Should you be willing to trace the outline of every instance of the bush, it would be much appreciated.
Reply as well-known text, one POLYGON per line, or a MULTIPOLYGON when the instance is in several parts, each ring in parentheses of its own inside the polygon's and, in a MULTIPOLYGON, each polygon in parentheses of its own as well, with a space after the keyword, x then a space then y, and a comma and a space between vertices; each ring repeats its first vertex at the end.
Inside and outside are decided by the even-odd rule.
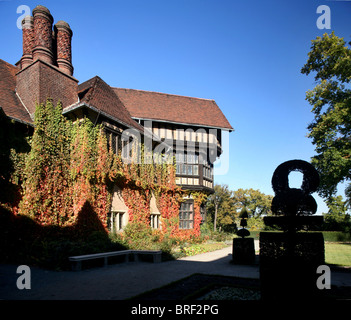
POLYGON ((225 241, 233 238, 233 234, 228 232, 222 231, 213 231, 213 225, 211 222, 207 222, 201 225, 201 242, 208 240, 219 242, 225 241))
POLYGON ((158 233, 153 231, 151 227, 143 223, 139 222, 134 222, 129 224, 124 228, 123 235, 124 243, 129 249, 142 250, 155 250, 159 249, 160 245, 160 238, 158 233))
POLYGON ((248 229, 249 229, 251 233, 251 231, 255 231, 262 230, 265 226, 262 217, 252 217, 248 219, 248 229))
POLYGON ((348 233, 337 231, 323 231, 324 241, 333 242, 350 242, 351 240, 351 234, 350 232, 348 233))
MULTIPOLYGON (((324 241, 329 242, 350 242, 351 240, 351 234, 349 233, 342 232, 338 231, 322 231, 323 237, 324 237, 324 241)), ((259 237, 260 231, 250 231, 250 237, 252 237, 257 240, 259 239, 259 237)), ((278 231, 275 230, 270 232, 281 232, 283 231, 278 231)), ((312 232, 308 232, 308 233, 312 233, 315 231, 310 231, 312 232)), ((301 232, 304 233, 304 231, 301 232)))

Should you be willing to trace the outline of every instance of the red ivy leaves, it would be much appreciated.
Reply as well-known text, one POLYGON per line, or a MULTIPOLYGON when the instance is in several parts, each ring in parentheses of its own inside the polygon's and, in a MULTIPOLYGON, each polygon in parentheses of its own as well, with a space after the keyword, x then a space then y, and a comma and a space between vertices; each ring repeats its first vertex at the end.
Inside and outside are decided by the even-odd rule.
MULTIPOLYGON (((194 194, 194 228, 190 230, 179 229, 179 207, 181 199, 185 193, 175 182, 175 166, 171 164, 159 163, 127 163, 123 162, 120 155, 113 154, 112 150, 108 150, 106 138, 101 127, 94 127, 89 120, 73 123, 63 116, 61 105, 53 106, 49 99, 45 105, 37 106, 35 117, 35 129, 31 144, 32 149, 26 160, 23 198, 19 206, 19 213, 29 215, 42 225, 54 225, 65 226, 77 224, 78 214, 88 201, 103 227, 107 229, 107 215, 111 208, 111 198, 110 187, 116 183, 122 187, 122 196, 129 210, 129 223, 142 223, 150 227, 150 201, 153 193, 155 196, 158 209, 161 214, 161 235, 182 240, 186 240, 200 236, 200 205, 203 200, 203 195, 199 193, 194 194)), ((142 154, 144 159, 144 149, 141 145, 142 154)))

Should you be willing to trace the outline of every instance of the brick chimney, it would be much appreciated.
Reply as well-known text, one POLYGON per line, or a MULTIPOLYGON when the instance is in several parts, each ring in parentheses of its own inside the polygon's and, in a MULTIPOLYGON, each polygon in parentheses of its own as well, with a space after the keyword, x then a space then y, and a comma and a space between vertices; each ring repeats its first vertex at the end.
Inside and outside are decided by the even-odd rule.
POLYGON ((73 33, 68 23, 62 21, 58 21, 54 27, 56 39, 57 48, 57 64, 60 70, 61 70, 69 75, 73 75, 73 68, 71 58, 71 41, 73 33))
POLYGON ((55 24, 55 33, 52 28, 53 22, 53 18, 46 7, 40 5, 33 9, 33 17, 26 16, 22 22, 23 27, 23 53, 20 63, 20 70, 16 76, 16 92, 33 119, 36 103, 45 103, 48 98, 52 99, 54 104, 61 100, 63 107, 66 107, 78 101, 78 80, 73 77, 73 67, 71 61, 71 42, 72 32, 68 24, 64 21, 60 21, 55 24))
POLYGON ((22 25, 23 47, 23 54, 21 60, 21 68, 24 68, 33 62, 33 56, 32 52, 34 47, 34 28, 33 17, 31 16, 26 16, 22 21, 22 25))
POLYGON ((34 61, 39 59, 43 61, 48 63, 53 64, 54 60, 53 47, 53 39, 52 30, 53 18, 49 10, 43 6, 39 5, 34 8, 32 12, 34 21, 34 38, 33 61, 34 61))

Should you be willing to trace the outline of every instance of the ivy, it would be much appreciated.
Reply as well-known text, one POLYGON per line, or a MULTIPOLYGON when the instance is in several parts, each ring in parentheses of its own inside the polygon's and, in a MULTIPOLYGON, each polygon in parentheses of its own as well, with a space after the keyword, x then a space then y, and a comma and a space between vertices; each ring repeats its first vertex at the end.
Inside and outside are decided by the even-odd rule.
POLYGON ((27 215, 43 225, 64 225, 71 208, 69 165, 69 132, 66 119, 62 116, 62 108, 60 103, 55 108, 49 99, 46 104, 42 104, 37 107, 35 113, 35 128, 31 144, 31 150, 26 159, 24 171, 23 198, 19 206, 19 213, 27 215))
POLYGON ((62 107, 60 103, 54 106, 51 100, 47 100, 46 104, 37 105, 35 115, 35 130, 30 143, 31 149, 24 161, 23 180, 23 195, 19 205, 19 214, 28 216, 41 225, 76 226, 83 220, 85 225, 97 220, 107 232, 107 216, 111 209, 112 197, 112 189, 115 184, 121 188, 124 201, 128 209, 130 225, 142 225, 161 241, 165 239, 190 240, 200 236, 200 224, 201 220, 200 207, 206 196, 200 192, 192 192, 191 195, 194 200, 194 229, 190 230, 179 229, 179 207, 183 197, 190 194, 176 185, 175 180, 176 172, 175 159, 170 163, 163 161, 161 156, 145 149, 143 144, 134 144, 134 157, 139 156, 139 161, 126 162, 122 160, 121 153, 115 154, 108 146, 107 139, 102 126, 94 126, 90 120, 82 119, 74 122, 62 116, 62 107), (158 209, 161 214, 161 230, 151 230, 150 221, 150 202, 152 195, 155 195, 158 209), (82 219, 82 214, 84 210, 96 215, 97 219, 82 219))
POLYGON ((74 123, 62 116, 62 107, 60 103, 55 107, 49 99, 45 104, 37 105, 35 115, 35 128, 31 144, 31 149, 26 159, 24 173, 23 196, 18 213, 29 216, 42 225, 50 225, 65 226, 74 225, 77 221, 78 215, 87 201, 101 221, 102 225, 106 228, 107 216, 111 203, 111 198, 108 188, 108 177, 111 158, 107 149, 107 144, 105 136, 101 127, 94 127, 90 120, 86 119, 74 123))

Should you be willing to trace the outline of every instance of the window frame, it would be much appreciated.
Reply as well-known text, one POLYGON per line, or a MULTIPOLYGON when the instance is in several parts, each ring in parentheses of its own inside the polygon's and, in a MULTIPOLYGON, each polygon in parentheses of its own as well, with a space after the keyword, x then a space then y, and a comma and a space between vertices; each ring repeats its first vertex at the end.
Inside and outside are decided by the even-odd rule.
POLYGON ((150 225, 152 229, 159 229, 160 227, 160 215, 161 217, 160 213, 151 213, 150 216, 150 225), (155 223, 156 221, 156 225, 155 227, 155 223))
POLYGON ((194 228, 194 201, 193 199, 189 199, 182 202, 180 203, 179 212, 179 229, 186 230, 190 230, 194 228))
POLYGON ((111 211, 109 215, 108 225, 108 229, 113 233, 117 233, 123 230, 125 226, 124 221, 124 214, 127 212, 123 211, 111 211))

